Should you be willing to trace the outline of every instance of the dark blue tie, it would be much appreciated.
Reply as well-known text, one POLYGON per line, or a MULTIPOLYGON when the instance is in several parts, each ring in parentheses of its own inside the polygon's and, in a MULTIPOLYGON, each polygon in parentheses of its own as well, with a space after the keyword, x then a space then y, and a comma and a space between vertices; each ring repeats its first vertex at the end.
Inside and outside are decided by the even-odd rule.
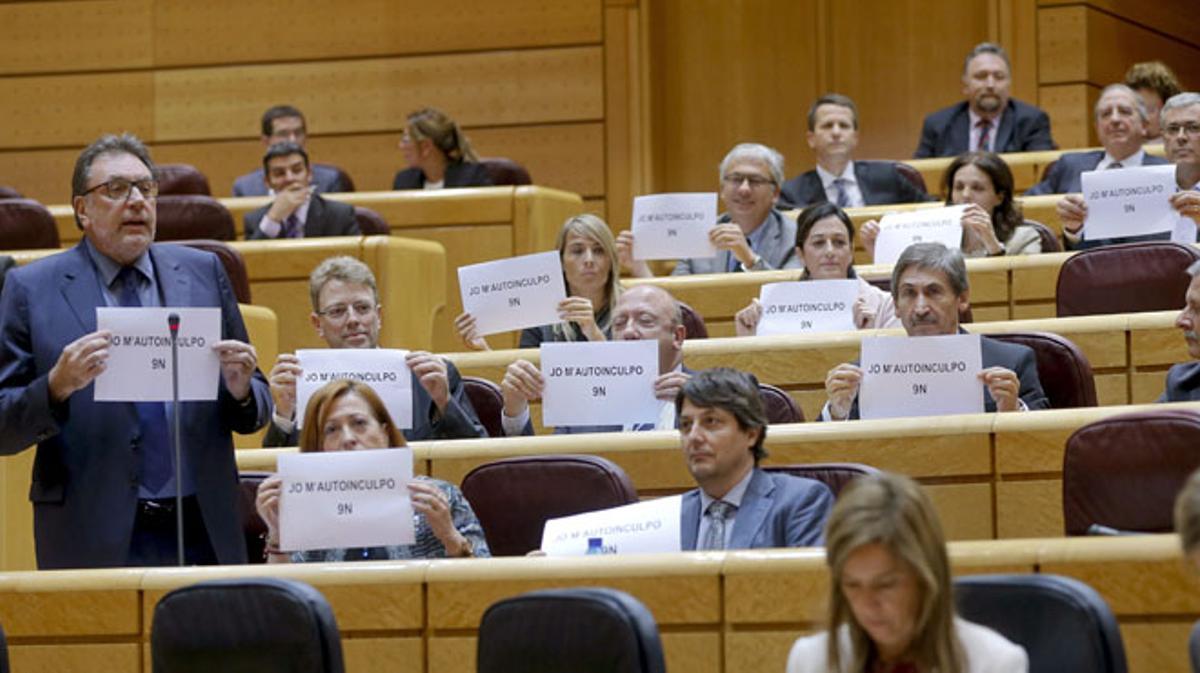
MULTIPOLYGON (((134 406, 138 417, 141 434, 142 469, 142 483, 151 493, 155 493, 169 480, 172 469, 172 459, 170 451, 169 432, 164 403, 160 402, 135 402, 134 406)), ((121 269, 117 276, 114 285, 118 291, 117 298, 121 307, 141 307, 142 303, 138 292, 140 281, 140 271, 133 267, 127 266, 121 269)))

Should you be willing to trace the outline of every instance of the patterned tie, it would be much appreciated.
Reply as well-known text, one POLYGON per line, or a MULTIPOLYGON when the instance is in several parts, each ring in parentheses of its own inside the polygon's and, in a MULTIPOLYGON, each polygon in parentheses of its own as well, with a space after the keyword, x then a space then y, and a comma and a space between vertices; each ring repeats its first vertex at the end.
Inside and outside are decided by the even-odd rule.
POLYGON ((708 505, 706 512, 710 523, 706 530, 704 539, 700 547, 701 550, 725 550, 725 542, 726 522, 734 514, 736 506, 718 499, 708 505))
POLYGON ((836 197, 835 204, 841 208, 845 208, 849 206, 849 199, 846 187, 848 181, 844 178, 839 177, 832 182, 835 189, 836 197))
MULTIPOLYGON (((168 480, 172 472, 172 458, 170 450, 169 432, 165 409, 163 402, 135 402, 134 406, 138 417, 141 434, 142 471, 142 483, 150 492, 157 492, 168 480)), ((114 281, 114 288, 118 290, 117 297, 120 307, 141 307, 142 303, 138 291, 142 273, 132 265, 121 268, 114 281)))
POLYGON ((285 221, 282 237, 285 238, 300 238, 303 232, 301 224, 295 213, 291 213, 285 221))
POLYGON ((990 131, 992 124, 990 120, 980 120, 977 124, 977 128, 980 128, 979 141, 976 150, 979 151, 989 151, 990 131))

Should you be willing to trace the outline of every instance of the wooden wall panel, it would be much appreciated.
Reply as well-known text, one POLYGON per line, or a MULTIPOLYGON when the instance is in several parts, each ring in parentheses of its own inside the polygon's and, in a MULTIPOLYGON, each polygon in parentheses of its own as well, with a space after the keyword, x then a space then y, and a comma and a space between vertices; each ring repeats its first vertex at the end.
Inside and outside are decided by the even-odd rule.
POLYGON ((0 97, 0 147, 9 148, 85 145, 103 133, 129 131, 146 138, 151 136, 154 126, 154 92, 153 75, 145 72, 3 78, 4 95, 0 97))
POLYGON ((144 67, 151 65, 154 34, 152 4, 151 0, 105 0, 0 4, 0 74, 95 71, 144 67))
POLYGON ((1156 0, 1149 2, 1142 0, 1073 0, 1037 0, 1037 4, 1042 7, 1085 4, 1091 7, 1119 17, 1126 17, 1133 22, 1180 41, 1200 46, 1200 16, 1195 13, 1195 4, 1193 0, 1156 0))

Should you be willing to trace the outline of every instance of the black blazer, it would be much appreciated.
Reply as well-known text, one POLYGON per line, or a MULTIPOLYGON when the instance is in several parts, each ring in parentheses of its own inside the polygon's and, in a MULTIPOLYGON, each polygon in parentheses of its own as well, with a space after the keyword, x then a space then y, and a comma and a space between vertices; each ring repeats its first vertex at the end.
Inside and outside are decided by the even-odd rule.
MULTIPOLYGON (((1036 107, 1014 99, 1010 99, 1003 114, 994 145, 996 152, 1017 152, 1055 149, 1056 145, 1051 136, 1050 120, 1045 112, 1036 107)), ((969 145, 970 136, 968 104, 964 101, 930 114, 925 118, 918 146, 913 158, 956 156, 970 150, 969 145)))
POLYGON ((1200 401, 1200 361, 1173 365, 1167 374, 1164 394, 1156 401, 1161 402, 1192 401, 1200 401))
MULTIPOLYGON (((444 180, 445 187, 468 187, 491 186, 492 182, 490 175, 482 164, 461 162, 447 165, 444 180)), ((422 170, 411 166, 396 173, 393 183, 393 190, 423 189, 425 182, 425 176, 422 170)))
MULTIPOLYGON (((1082 192, 1081 177, 1082 172, 1094 171, 1104 156, 1105 150, 1094 150, 1092 151, 1064 153, 1053 163, 1041 182, 1035 185, 1025 192, 1025 196, 1077 193, 1082 192)), ((1142 166, 1164 165, 1168 163, 1164 158, 1146 154, 1143 160, 1142 166)))
MULTIPOLYGON (((359 235, 361 231, 354 214, 354 208, 348 204, 338 201, 328 201, 314 193, 311 197, 304 228, 304 238, 311 238, 328 236, 359 235)), ((264 240, 269 238, 258 228, 262 219, 270 208, 270 204, 249 212, 244 215, 245 240, 264 240)))
MULTIPOLYGON (((914 186, 896 170, 895 162, 885 161, 856 160, 853 164, 855 176, 866 205, 882 205, 928 201, 932 198, 914 186)), ((779 200, 779 208, 801 208, 810 205, 829 201, 817 170, 813 169, 784 183, 779 200)))

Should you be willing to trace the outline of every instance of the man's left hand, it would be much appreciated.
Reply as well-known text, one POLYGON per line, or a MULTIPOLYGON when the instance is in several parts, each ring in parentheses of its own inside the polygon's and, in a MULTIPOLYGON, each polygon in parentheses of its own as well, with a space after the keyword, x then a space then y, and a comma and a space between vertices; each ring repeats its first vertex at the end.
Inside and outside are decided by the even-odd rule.
POLYGON ((257 356, 254 347, 250 344, 241 341, 229 339, 220 341, 213 345, 213 350, 217 352, 219 357, 222 375, 227 389, 235 400, 244 401, 250 393, 251 381, 257 366, 257 356))
POLYGON ((655 381, 654 387, 655 397, 660 400, 667 401, 674 401, 682 387, 692 376, 684 371, 673 371, 658 376, 655 381))
POLYGON ((1189 217, 1200 227, 1200 191, 1192 190, 1173 193, 1169 199, 1171 206, 1182 216, 1189 217))
POLYGON ((406 363, 435 403, 439 413, 443 413, 448 405, 450 400, 448 372, 445 360, 426 351, 411 351, 406 356, 406 363))
POLYGON ((1003 367, 996 366, 982 370, 978 376, 987 388, 994 401, 998 412, 1008 412, 1020 409, 1020 399, 1019 395, 1020 385, 1019 379, 1015 372, 1003 367))
POLYGON ((739 225, 731 222, 718 224, 708 232, 710 241, 718 250, 729 250, 743 266, 749 268, 755 263, 755 255, 748 242, 745 234, 739 225))

